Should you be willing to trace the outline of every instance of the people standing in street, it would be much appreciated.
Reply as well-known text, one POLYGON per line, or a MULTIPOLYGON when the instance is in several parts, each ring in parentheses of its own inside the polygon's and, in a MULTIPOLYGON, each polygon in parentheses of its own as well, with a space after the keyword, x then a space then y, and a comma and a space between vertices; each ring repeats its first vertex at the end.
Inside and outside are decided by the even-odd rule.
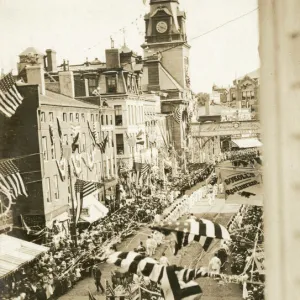
POLYGON ((159 261, 160 263, 161 264, 165 266, 169 266, 169 262, 167 256, 166 258, 165 253, 162 253, 162 255, 159 261))
POLYGON ((146 253, 146 249, 143 244, 143 242, 140 242, 140 244, 137 248, 137 252, 141 254, 141 255, 145 255, 146 253))
POLYGON ((102 272, 101 271, 99 265, 94 265, 93 270, 93 275, 95 282, 95 284, 98 292, 99 292, 101 288, 101 292, 104 293, 105 291, 105 290, 101 283, 102 272))
POLYGON ((151 236, 148 236, 148 237, 146 241, 146 252, 148 256, 152 256, 153 255, 155 251, 155 247, 156 243, 151 236))
POLYGON ((208 268, 209 273, 213 276, 211 277, 215 277, 215 276, 220 274, 221 262, 221 261, 218 257, 216 252, 214 255, 214 257, 212 257, 209 263, 208 268))

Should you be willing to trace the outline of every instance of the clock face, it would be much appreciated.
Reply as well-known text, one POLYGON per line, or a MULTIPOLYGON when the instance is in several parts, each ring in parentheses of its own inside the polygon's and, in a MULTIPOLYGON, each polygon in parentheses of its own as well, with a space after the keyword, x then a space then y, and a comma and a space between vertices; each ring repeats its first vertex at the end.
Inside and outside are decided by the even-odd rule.
POLYGON ((156 30, 160 33, 165 33, 167 31, 168 27, 167 23, 163 21, 161 21, 157 23, 156 26, 156 30))

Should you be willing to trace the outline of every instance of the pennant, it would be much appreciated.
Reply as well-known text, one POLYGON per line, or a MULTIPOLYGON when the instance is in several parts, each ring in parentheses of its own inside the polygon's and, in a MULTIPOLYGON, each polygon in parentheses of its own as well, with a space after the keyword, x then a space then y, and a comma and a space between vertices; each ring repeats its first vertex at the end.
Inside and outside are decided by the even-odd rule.
POLYGON ((54 134, 53 125, 51 124, 49 124, 49 134, 52 147, 54 144, 54 134))
POLYGON ((67 162, 65 158, 64 157, 60 157, 62 158, 58 161, 59 160, 56 160, 56 164, 59 172, 59 174, 61 181, 64 181, 66 177, 67 162))
POLYGON ((59 120, 57 117, 57 124, 58 134, 61 141, 62 138, 62 132, 59 120))
POLYGON ((0 183, 4 186, 5 186, 7 190, 9 190, 11 195, 15 200, 19 195, 23 195, 27 197, 28 197, 24 183, 22 178, 16 165, 10 160, 5 160, 7 161, 0 161, 0 183))
POLYGON ((87 120, 88 130, 89 132, 94 145, 94 146, 98 145, 97 141, 96 140, 96 136, 95 132, 92 131, 90 125, 88 121, 87 120))
POLYGON ((0 112, 7 117, 12 117, 15 113, 18 107, 19 107, 23 100, 23 98, 18 91, 16 86, 15 81, 12 75, 12 73, 9 73, 0 80, 0 112))
POLYGON ((90 153, 86 153, 87 158, 87 162, 82 156, 82 160, 87 167, 90 171, 93 171, 95 162, 95 150, 91 151, 90 153))
POLYGON ((81 164, 81 155, 79 154, 75 155, 71 155, 73 156, 71 158, 74 170, 74 175, 77 177, 79 177, 82 171, 81 164))
POLYGON ((222 169, 221 167, 220 175, 225 188, 225 198, 227 203, 244 204, 252 205, 263 206, 263 201, 262 178, 260 172, 250 170, 236 168, 231 170, 232 169, 222 169))
POLYGON ((142 139, 143 132, 141 129, 136 136, 137 139, 142 139))
POLYGON ((79 149, 79 131, 74 138, 71 146, 72 150, 72 154, 73 153, 77 150, 79 149))

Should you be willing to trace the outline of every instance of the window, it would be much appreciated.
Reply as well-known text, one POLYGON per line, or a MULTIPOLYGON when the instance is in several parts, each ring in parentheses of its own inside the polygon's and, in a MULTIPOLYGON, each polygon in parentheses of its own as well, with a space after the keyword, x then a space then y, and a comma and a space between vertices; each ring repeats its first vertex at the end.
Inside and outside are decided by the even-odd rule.
POLYGON ((124 141, 123 134, 116 134, 116 138, 117 152, 118 155, 123 155, 124 153, 124 141))
POLYGON ((49 112, 49 121, 52 122, 53 122, 53 112, 49 112))
POLYGON ((101 115, 101 125, 104 125, 104 117, 105 116, 101 115))
POLYGON ((110 93, 116 93, 117 91, 117 81, 116 76, 107 76, 106 78, 107 88, 107 92, 110 93))
POLYGON ((94 114, 91 114, 91 122, 94 122, 94 114))
POLYGON ((110 115, 110 125, 114 124, 113 123, 113 117, 114 116, 110 115))
POLYGON ((84 122, 85 122, 85 114, 83 112, 81 115, 81 121, 84 122))
POLYGON ((51 158, 54 159, 56 158, 55 144, 54 142, 52 146, 51 144, 51 158))
POLYGON ((97 87, 97 80, 94 78, 89 78, 88 80, 89 94, 90 96, 94 96, 93 93, 94 91, 97 87))
POLYGON ((73 122, 73 113, 70 113, 70 122, 73 122))
POLYGON ((106 117, 106 125, 109 125, 108 119, 108 115, 104 116, 106 117))
POLYGON ((76 113, 75 118, 76 122, 79 122, 79 113, 76 113))
POLYGON ((48 156, 47 145, 47 138, 48 137, 44 136, 42 138, 42 151, 44 159, 44 160, 48 160, 48 156))
POLYGON ((45 177, 46 185, 46 192, 45 197, 46 195, 46 200, 48 203, 51 202, 51 186, 50 179, 48 176, 46 179, 45 177))
POLYGON ((40 118, 41 122, 45 122, 46 120, 45 116, 45 112, 41 112, 41 114, 40 118))
POLYGON ((82 143, 81 146, 81 151, 84 152, 85 152, 86 148, 86 137, 85 133, 82 133, 82 137, 81 142, 82 143))
POLYGON ((59 191, 58 180, 58 176, 56 175, 54 175, 54 189, 55 187, 54 197, 55 199, 59 199, 59 191))
POLYGON ((114 147, 114 136, 112 131, 111 133, 111 139, 110 137, 111 142, 111 146, 114 147))
POLYGON ((66 122, 67 122, 67 114, 65 113, 63 113, 63 121, 66 122))
POLYGON ((122 114, 122 106, 120 105, 116 105, 114 106, 115 112, 115 125, 117 126, 121 126, 123 125, 122 114))
POLYGON ((99 122, 99 116, 100 115, 96 114, 96 122, 99 122))

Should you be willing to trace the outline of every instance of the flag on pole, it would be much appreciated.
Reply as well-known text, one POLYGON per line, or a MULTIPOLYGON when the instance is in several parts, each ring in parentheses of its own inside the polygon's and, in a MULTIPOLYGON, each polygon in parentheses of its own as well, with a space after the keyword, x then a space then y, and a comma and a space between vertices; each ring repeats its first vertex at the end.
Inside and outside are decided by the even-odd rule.
POLYGON ((8 160, 0 162, 0 183, 2 183, 7 189, 11 191, 12 196, 14 199, 21 195, 28 197, 23 180, 16 165, 10 160, 8 160))
POLYGON ((102 184, 97 182, 86 181, 79 179, 77 179, 75 183, 75 189, 77 204, 77 206, 76 211, 77 209, 76 216, 76 224, 78 221, 82 210, 83 204, 83 199, 88 196, 92 194, 101 188, 102 184))
POLYGON ((23 98, 18 91, 16 87, 16 86, 12 73, 9 73, 9 74, 3 77, 0 81, 0 111, 7 117, 11 117, 15 112, 22 102, 23 98))
POLYGON ((107 142, 108 144, 108 133, 107 135, 104 139, 104 140, 99 143, 99 147, 102 154, 105 153, 107 142))

